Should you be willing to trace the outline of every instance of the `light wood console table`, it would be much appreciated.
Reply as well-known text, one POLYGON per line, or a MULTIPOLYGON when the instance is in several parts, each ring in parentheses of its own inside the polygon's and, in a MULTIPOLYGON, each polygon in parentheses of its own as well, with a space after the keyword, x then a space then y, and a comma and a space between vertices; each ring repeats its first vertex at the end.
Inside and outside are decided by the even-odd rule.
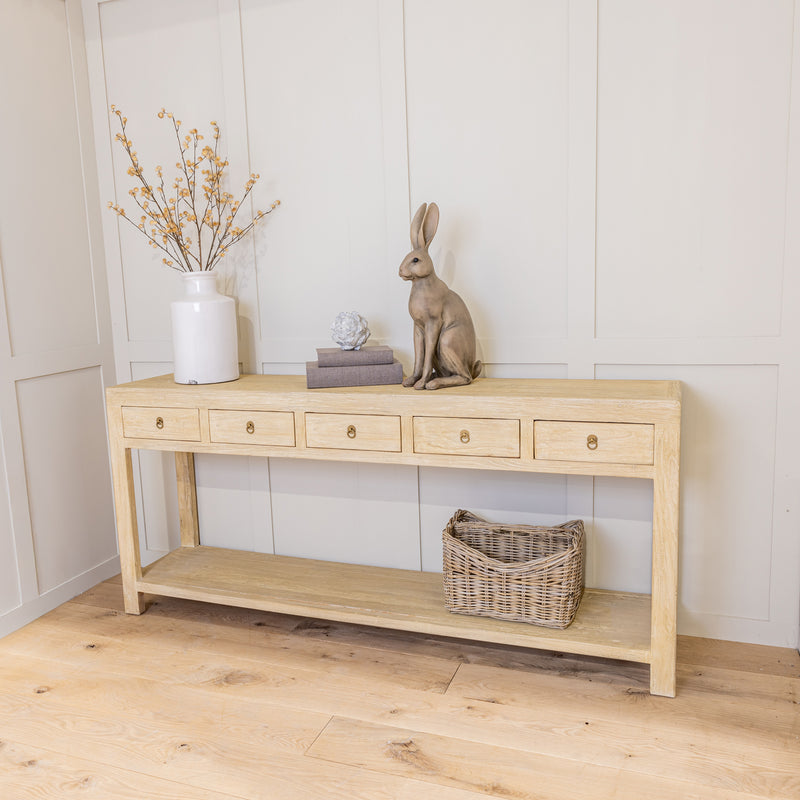
POLYGON ((672 381, 523 380, 480 379, 469 386, 423 392, 396 386, 308 390, 300 376, 246 375, 232 383, 193 386, 175 384, 169 375, 108 388, 107 410, 125 610, 135 615, 144 611, 143 593, 149 593, 410 631, 649 663, 651 694, 675 695, 680 415, 680 383, 672 381), (449 613, 444 608, 440 574, 308 560, 200 546, 193 453, 213 453, 565 474, 646 478, 654 483, 651 595, 587 589, 574 623, 564 631, 449 613), (140 562, 131 455, 133 448, 175 452, 182 546, 144 569, 140 562))

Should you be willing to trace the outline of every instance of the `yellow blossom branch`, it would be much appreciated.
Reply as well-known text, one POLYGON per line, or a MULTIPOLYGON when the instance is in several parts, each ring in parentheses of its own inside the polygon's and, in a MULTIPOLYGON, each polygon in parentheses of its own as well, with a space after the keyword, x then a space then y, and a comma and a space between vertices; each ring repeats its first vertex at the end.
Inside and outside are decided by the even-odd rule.
MULTIPOLYGON (((149 236, 143 227, 135 226, 147 235, 152 245, 167 252, 170 257, 176 257, 190 268, 178 243, 173 242, 175 254, 169 248, 170 241, 164 239, 165 229, 162 223, 167 205, 163 190, 163 177, 161 183, 161 194, 164 201, 163 207, 159 202, 141 168, 131 142, 127 137, 126 130, 127 120, 118 109, 112 106, 112 111, 117 115, 121 128, 121 133, 115 137, 123 146, 131 162, 131 166, 128 170, 128 174, 139 179, 143 189, 134 189, 129 192, 134 198, 139 206, 149 218, 151 223, 151 231, 149 236), (156 205, 156 213, 149 206, 150 199, 156 205), (158 243, 157 237, 161 238, 167 248, 158 243), (145 199, 140 201, 138 195, 141 191, 145 199)), ((122 212, 121 216, 125 216, 124 209, 111 205, 117 213, 122 212)), ((168 263, 167 259, 163 259, 164 263, 168 263)), ((160 173, 160 168, 156 170, 160 173)))
POLYGON ((116 135, 131 163, 127 173, 141 184, 128 191, 142 213, 139 224, 128 218, 123 207, 109 202, 109 207, 147 237, 150 244, 166 254, 161 260, 168 266, 179 271, 210 270, 225 255, 229 247, 248 235, 262 219, 279 205, 279 201, 274 202, 268 212, 259 211, 251 222, 242 229, 234 224, 242 204, 250 195, 259 175, 251 175, 239 200, 222 188, 228 161, 219 157, 218 149, 220 134, 218 124, 212 120, 214 147, 204 146, 198 155, 202 136, 195 128, 181 138, 181 122, 163 108, 157 116, 171 120, 178 145, 180 161, 175 164, 180 173, 172 185, 174 197, 168 195, 162 168, 155 167, 158 183, 153 187, 144 174, 126 130, 127 120, 113 105, 110 110, 117 116, 122 132, 116 135), (198 213, 198 191, 203 191, 204 205, 202 213, 198 213), (202 169, 203 181, 198 185, 198 168, 205 163, 208 168, 202 169), (187 235, 187 229, 196 231, 196 241, 187 235), (204 246, 204 232, 208 243, 204 246))

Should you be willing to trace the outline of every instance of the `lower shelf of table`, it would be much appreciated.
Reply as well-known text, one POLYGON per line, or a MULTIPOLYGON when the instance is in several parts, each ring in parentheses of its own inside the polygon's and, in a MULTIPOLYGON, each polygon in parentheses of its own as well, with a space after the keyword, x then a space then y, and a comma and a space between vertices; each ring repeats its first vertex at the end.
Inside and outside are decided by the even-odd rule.
POLYGON ((451 637, 650 663, 650 595, 587 589, 574 622, 566 630, 555 630, 533 625, 451 613, 444 608, 441 574, 353 565, 199 546, 180 548, 145 568, 136 589, 141 592, 263 610, 451 637))

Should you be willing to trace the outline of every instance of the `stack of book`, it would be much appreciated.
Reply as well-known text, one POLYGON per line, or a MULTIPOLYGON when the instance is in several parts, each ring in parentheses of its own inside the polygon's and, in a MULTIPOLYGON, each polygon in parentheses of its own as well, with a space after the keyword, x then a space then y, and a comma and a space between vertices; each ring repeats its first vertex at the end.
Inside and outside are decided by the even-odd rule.
POLYGON ((403 376, 402 364, 394 358, 393 351, 390 347, 383 345, 363 346, 358 350, 343 350, 337 347, 327 348, 317 348, 318 361, 306 363, 307 388, 320 388, 394 384, 401 384, 403 376))

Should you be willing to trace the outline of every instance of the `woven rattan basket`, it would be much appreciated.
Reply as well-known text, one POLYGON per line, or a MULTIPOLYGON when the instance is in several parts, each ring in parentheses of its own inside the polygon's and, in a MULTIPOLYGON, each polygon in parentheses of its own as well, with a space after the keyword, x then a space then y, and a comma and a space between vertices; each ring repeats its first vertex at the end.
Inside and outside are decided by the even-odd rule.
POLYGON ((583 521, 579 520, 568 522, 556 527, 492 524, 465 510, 458 510, 443 531, 443 563, 445 604, 447 609, 454 612, 530 623, 551 628, 565 628, 572 623, 583 593, 585 541, 583 521))

